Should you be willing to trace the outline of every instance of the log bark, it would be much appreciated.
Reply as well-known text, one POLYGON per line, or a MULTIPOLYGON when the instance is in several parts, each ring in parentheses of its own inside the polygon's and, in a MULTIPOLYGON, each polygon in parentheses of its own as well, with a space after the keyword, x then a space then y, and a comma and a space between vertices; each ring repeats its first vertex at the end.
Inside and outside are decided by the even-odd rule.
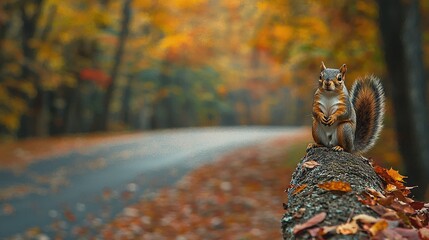
MULTIPOLYGON (((358 201, 358 196, 368 188, 371 188, 383 194, 384 190, 383 183, 379 176, 375 173, 368 159, 345 152, 336 152, 324 147, 310 149, 298 165, 292 176, 291 182, 291 186, 288 190, 288 201, 285 206, 286 212, 281 220, 282 227, 283 239, 312 239, 306 230, 296 235, 293 232, 295 225, 304 223, 309 219, 319 213, 324 212, 327 214, 323 222, 320 223, 316 226, 333 226, 345 223, 354 216, 360 214, 365 214, 376 217, 377 215, 373 210, 358 201), (353 191, 347 192, 332 191, 321 189, 318 184, 330 181, 340 181, 349 183, 353 191), (313 168, 309 168, 302 164, 312 160, 316 161, 319 165, 313 168), (302 191, 298 191, 296 187, 308 184, 302 191)), ((327 239, 365 239, 370 237, 364 232, 360 231, 354 235, 341 235, 333 234, 324 237, 327 239)))

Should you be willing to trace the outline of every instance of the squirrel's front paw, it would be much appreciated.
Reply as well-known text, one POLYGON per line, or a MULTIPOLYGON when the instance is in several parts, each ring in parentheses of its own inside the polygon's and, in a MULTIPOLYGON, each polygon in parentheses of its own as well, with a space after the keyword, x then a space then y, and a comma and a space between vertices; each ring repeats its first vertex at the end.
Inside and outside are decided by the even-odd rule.
POLYGON ((328 123, 329 117, 324 116, 320 118, 321 123, 325 125, 330 125, 328 123))
POLYGON ((306 150, 307 153, 310 149, 322 146, 322 145, 315 143, 309 143, 306 150))
POLYGON ((333 125, 336 120, 337 119, 333 117, 329 117, 326 121, 326 125, 330 126, 333 125))
POLYGON ((340 146, 335 146, 331 148, 333 149, 331 150, 333 150, 337 152, 340 152, 345 150, 340 146))

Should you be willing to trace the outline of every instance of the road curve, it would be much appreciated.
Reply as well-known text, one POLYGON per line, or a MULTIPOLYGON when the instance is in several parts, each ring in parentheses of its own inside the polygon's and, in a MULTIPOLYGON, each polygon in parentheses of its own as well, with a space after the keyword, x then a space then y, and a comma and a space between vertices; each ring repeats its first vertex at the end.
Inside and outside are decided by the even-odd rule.
POLYGON ((0 239, 19 236, 31 227, 51 238, 60 234, 65 239, 72 239, 72 232, 83 226, 96 231, 97 225, 108 221, 122 210, 124 206, 134 203, 143 197, 151 197, 156 190, 173 184, 191 170, 205 163, 213 160, 234 149, 282 136, 299 134, 306 130, 302 128, 270 127, 236 127, 226 128, 217 127, 213 128, 194 128, 175 130, 156 131, 130 137, 125 141, 96 146, 40 161, 28 167, 25 172, 19 174, 4 170, 0 170, 0 192, 10 189, 24 189, 15 194, 0 194, 0 205, 4 209, 0 214, 0 239))

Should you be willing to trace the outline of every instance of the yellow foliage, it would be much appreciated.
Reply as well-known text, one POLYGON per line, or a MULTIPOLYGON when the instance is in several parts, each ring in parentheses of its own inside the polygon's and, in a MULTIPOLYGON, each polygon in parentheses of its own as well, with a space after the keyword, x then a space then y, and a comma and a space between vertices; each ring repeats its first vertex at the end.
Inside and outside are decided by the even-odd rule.
POLYGON ((16 97, 12 97, 9 102, 9 108, 12 109, 14 110, 12 111, 19 113, 23 113, 26 109, 27 108, 26 104, 24 100, 16 97))
POLYGON ((163 50, 166 50, 172 48, 177 48, 181 47, 185 45, 191 44, 192 40, 193 41, 188 34, 184 33, 179 33, 179 34, 168 36, 161 41, 159 45, 159 48, 163 50))
POLYGON ((13 62, 11 63, 10 63, 6 65, 6 69, 11 73, 16 75, 20 75, 21 73, 21 66, 18 64, 14 62, 13 62))
POLYGON ((378 15, 376 3, 375 1, 357 1, 356 4, 357 11, 358 10, 370 16, 376 18, 378 15))
POLYGON ((172 0, 174 1, 169 1, 169 5, 173 8, 180 10, 192 9, 198 7, 206 2, 206 0, 172 0))
POLYGON ((62 81, 65 86, 70 87, 75 87, 76 85, 76 79, 73 75, 69 74, 63 74, 62 77, 62 81))
POLYGON ((18 129, 19 125, 19 115, 14 114, 9 112, 10 113, 1 113, 0 111, 0 124, 10 131, 14 131, 18 129))
POLYGON ((33 98, 36 96, 37 92, 37 91, 34 86, 31 82, 24 82, 20 83, 20 86, 19 86, 22 91, 27 94, 28 97, 33 98))
POLYGON ((153 5, 153 1, 151 0, 134 0, 132 3, 132 8, 135 9, 147 10, 153 5))
POLYGON ((273 27, 273 34, 277 39, 277 41, 279 41, 283 44, 287 43, 288 42, 292 39, 293 35, 293 28, 289 26, 277 25, 273 27))

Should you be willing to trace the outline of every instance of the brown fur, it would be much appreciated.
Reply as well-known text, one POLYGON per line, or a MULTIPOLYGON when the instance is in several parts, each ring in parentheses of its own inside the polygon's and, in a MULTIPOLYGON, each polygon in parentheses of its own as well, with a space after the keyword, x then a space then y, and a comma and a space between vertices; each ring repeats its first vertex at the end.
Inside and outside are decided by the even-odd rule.
POLYGON ((327 144, 331 145, 338 144, 332 148, 336 151, 344 150, 348 152, 362 152, 366 151, 374 145, 382 126, 384 107, 384 92, 378 79, 372 76, 357 80, 353 86, 350 97, 344 86, 345 75, 347 68, 344 63, 339 70, 327 68, 322 61, 319 87, 314 95, 313 110, 313 119, 312 132, 313 138, 316 143, 311 145, 312 146, 327 144), (325 116, 321 108, 321 96, 333 91, 336 95, 339 103, 336 103, 336 110, 329 116, 325 116), (331 126, 336 123, 336 140, 330 137, 333 130, 328 128, 324 128, 321 124, 331 126))

